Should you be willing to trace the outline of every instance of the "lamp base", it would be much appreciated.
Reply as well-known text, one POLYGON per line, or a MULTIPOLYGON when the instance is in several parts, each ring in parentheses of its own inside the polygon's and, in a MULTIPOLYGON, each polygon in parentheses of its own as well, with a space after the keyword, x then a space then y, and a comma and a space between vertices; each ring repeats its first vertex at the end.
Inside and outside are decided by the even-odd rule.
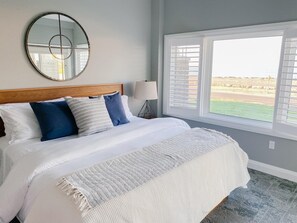
POLYGON ((138 112, 138 117, 139 117, 147 119, 151 119, 156 117, 153 113, 148 100, 146 100, 141 109, 139 113, 138 112))

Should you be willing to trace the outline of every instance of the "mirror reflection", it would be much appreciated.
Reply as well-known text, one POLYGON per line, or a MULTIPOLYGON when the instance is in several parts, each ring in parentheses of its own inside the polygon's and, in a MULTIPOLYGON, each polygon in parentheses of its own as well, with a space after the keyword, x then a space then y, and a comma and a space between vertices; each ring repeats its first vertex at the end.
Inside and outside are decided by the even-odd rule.
POLYGON ((53 80, 61 81, 73 79, 82 73, 86 67, 89 59, 90 48, 88 38, 84 30, 75 20, 68 16, 60 13, 47 13, 46 15, 42 15, 32 22, 27 31, 25 45, 27 54, 30 61, 37 71, 46 77, 53 80))

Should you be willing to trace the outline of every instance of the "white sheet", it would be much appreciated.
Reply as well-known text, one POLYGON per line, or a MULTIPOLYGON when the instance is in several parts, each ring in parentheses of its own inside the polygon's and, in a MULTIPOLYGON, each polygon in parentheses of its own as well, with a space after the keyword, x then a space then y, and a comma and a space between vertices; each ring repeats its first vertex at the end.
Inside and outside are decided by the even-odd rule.
POLYGON ((4 151, 9 144, 9 140, 8 139, 4 137, 0 137, 0 187, 4 179, 3 171, 2 171, 4 167, 3 168, 4 164, 4 151))
MULTIPOLYGON (((79 136, 75 135, 74 136, 70 136, 57 139, 43 142, 40 141, 40 138, 36 138, 24 141, 24 142, 13 144, 9 144, 9 140, 5 137, 1 137, 0 140, 0 187, 3 182, 5 178, 6 178, 12 167, 18 160, 22 158, 28 154, 42 150, 52 146, 55 146, 57 143, 62 142, 73 139, 78 138, 78 137, 79 136)), ((131 123, 140 122, 144 122, 148 120, 143 119, 133 116, 134 117, 130 117, 131 121, 131 123)), ((121 126, 119 126, 115 128, 121 128, 121 126)))
POLYGON ((0 137, 0 150, 2 150, 6 148, 9 144, 9 140, 5 137, 0 137))
MULTIPOLYGON (((34 147, 34 142, 31 148, 29 145, 23 154, 17 153, 14 157, 18 157, 13 161, 14 165, 4 183, 0 188, 0 216, 3 222, 9 222, 16 214, 21 209, 19 216, 20 220, 24 220, 29 214, 34 216, 39 213, 39 210, 31 209, 33 203, 38 196, 44 193, 49 185, 54 187, 56 180, 60 177, 76 170, 82 168, 92 165, 101 161, 154 143, 163 139, 171 137, 190 128, 185 122, 176 119, 166 118, 167 119, 142 120, 136 119, 129 124, 120 126, 108 131, 98 134, 80 138, 76 138, 69 140, 58 140, 54 141, 34 147)), ((46 219, 51 217, 49 210, 49 216, 42 216, 46 219)), ((61 202, 57 199, 57 203, 61 202)), ((48 207, 49 209, 55 207, 48 207)))
POLYGON ((48 147, 50 145, 55 145, 57 142, 77 138, 77 136, 69 136, 71 137, 67 137, 49 141, 43 142, 40 141, 40 138, 36 138, 24 141, 24 142, 13 144, 9 144, 9 140, 6 137, 0 138, 0 185, 1 185, 7 176, 11 169, 14 164, 20 159, 29 154, 33 152, 36 152, 43 149, 48 147))

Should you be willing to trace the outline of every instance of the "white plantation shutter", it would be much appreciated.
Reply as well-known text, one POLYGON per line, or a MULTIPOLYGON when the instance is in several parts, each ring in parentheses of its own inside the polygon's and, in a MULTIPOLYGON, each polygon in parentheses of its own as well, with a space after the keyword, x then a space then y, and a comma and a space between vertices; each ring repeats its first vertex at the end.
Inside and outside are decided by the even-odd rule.
POLYGON ((193 118, 198 117, 199 104, 198 95, 198 84, 200 72, 200 65, 202 48, 201 39, 197 38, 188 38, 178 39, 170 38, 165 40, 165 56, 164 79, 164 114, 176 115, 182 117, 193 118))
POLYGON ((283 46, 281 60, 281 65, 279 79, 279 88, 277 105, 276 112, 275 128, 283 132, 291 134, 297 136, 297 30, 290 30, 285 33, 283 41, 283 46))
POLYGON ((76 72, 78 73, 82 72, 84 68, 85 68, 88 61, 89 56, 88 45, 89 44, 81 44, 76 46, 78 47, 75 49, 76 67, 76 72))
MULTIPOLYGON (((71 65, 72 61, 70 59, 66 60, 57 60, 52 58, 54 58, 50 51, 49 50, 48 46, 32 46, 34 45, 30 46, 30 53, 33 63, 44 73, 48 73, 52 74, 52 77, 59 80, 63 80, 67 77, 71 77, 72 76, 72 72, 71 65)), ((63 53, 64 53, 65 58, 69 54, 68 50, 65 49, 63 53)), ((56 50, 58 49, 54 49, 53 53, 57 53, 58 56, 61 52, 56 50)))

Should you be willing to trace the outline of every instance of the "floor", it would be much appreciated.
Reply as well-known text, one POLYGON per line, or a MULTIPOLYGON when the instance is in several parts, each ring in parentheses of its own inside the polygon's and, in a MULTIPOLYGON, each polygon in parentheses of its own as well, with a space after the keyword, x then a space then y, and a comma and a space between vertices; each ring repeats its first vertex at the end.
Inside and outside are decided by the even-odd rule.
POLYGON ((212 214, 202 221, 202 223, 297 223, 297 183, 292 182, 275 177, 253 170, 249 170, 251 176, 251 180, 248 185, 248 189, 239 188, 232 192, 227 201, 211 213, 212 214))
MULTIPOLYGON (((227 201, 225 202, 210 214, 207 218, 202 221, 202 223, 297 223, 297 183, 292 182, 275 177, 253 170, 249 170, 251 176, 251 180, 248 185, 248 189, 239 188, 232 192, 227 201)), ((12 223, 19 223, 15 219, 12 223)))

